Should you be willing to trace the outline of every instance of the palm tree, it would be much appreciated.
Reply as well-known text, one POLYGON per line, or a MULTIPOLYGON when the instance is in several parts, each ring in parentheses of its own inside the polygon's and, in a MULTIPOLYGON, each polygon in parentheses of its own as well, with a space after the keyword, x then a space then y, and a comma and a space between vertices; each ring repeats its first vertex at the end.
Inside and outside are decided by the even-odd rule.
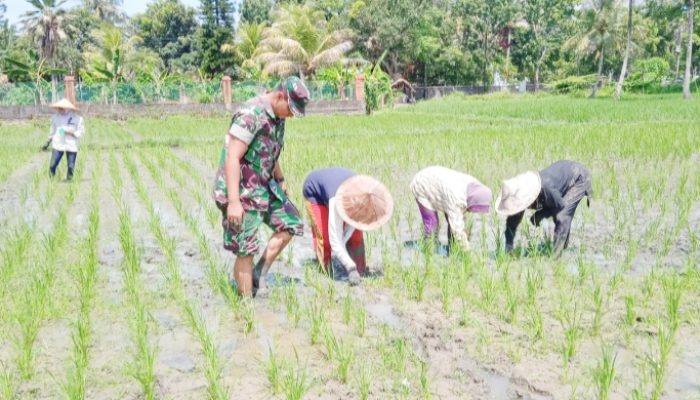
POLYGON ((324 17, 324 13, 307 4, 285 4, 276 9, 273 13, 273 25, 264 31, 264 38, 260 43, 260 53, 255 57, 257 61, 264 65, 263 74, 284 76, 297 73, 302 77, 307 76, 312 76, 319 67, 330 66, 343 61, 344 57, 353 47, 351 30, 347 29, 334 30, 329 26, 324 17))
POLYGON ((62 7, 66 0, 28 0, 26 1, 36 8, 27 12, 22 16, 21 23, 25 31, 30 34, 33 38, 39 41, 41 56, 49 62, 53 61, 59 41, 63 40, 67 37, 63 24, 66 11, 62 7))
POLYGON ((618 30, 620 25, 619 10, 615 0, 593 0, 591 9, 584 11, 584 18, 583 22, 584 28, 579 34, 575 35, 565 43, 565 47, 571 48, 575 48, 576 53, 580 55, 589 55, 593 54, 598 61, 597 75, 597 79, 592 89, 590 97, 595 97, 598 88, 602 81, 603 68, 605 59, 607 52, 614 52, 619 45, 619 34, 618 30))
POLYGON ((632 44, 632 27, 633 5, 633 0, 629 0, 628 7, 627 34, 627 39, 624 56, 623 63, 617 85, 615 93, 615 98, 619 99, 621 95, 622 91, 628 64, 630 52, 632 44))
POLYGON ((116 22, 121 20, 124 15, 120 8, 123 0, 83 0, 83 8, 89 11, 98 17, 102 21, 116 22))
POLYGON ((239 60, 241 60, 241 66, 245 73, 251 77, 259 77, 261 68, 259 63, 256 58, 260 51, 260 44, 263 39, 263 34, 267 26, 262 23, 250 23, 246 22, 240 24, 236 33, 236 40, 234 44, 224 44, 221 49, 223 53, 233 54, 239 60))
POLYGON ((688 42, 687 46, 686 59, 685 72, 683 84, 683 99, 691 99, 690 85, 692 76, 691 74, 692 54, 693 41, 694 31, 694 16, 695 0, 689 0, 688 11, 688 42))

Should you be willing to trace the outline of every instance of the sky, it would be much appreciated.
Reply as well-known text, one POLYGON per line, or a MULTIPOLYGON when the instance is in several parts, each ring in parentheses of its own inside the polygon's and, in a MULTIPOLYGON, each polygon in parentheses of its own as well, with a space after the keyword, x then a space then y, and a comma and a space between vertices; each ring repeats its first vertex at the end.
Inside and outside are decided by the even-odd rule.
MULTIPOLYGON (((6 17, 11 24, 18 24, 21 15, 33 7, 25 0, 5 0, 6 7, 7 5, 6 17)), ((130 16, 137 13, 145 11, 148 4, 149 3, 153 2, 153 0, 123 0, 122 5, 122 9, 130 16)), ((180 0, 181 3, 190 6, 197 7, 201 4, 199 0, 180 0)), ((63 7, 70 8, 80 4, 81 0, 68 0, 63 7)))

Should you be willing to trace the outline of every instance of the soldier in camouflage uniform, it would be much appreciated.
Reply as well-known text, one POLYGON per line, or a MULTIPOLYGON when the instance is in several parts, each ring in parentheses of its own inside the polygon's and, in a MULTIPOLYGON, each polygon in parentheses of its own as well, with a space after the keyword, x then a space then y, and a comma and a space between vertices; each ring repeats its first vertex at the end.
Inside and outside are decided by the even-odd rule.
POLYGON ((216 175, 213 196, 223 216, 224 248, 237 255, 233 269, 233 275, 241 295, 250 295, 256 286, 259 295, 266 290, 265 277, 270 266, 294 235, 302 235, 303 224, 298 211, 287 196, 287 187, 278 161, 284 142, 284 127, 286 117, 303 116, 310 92, 298 77, 290 77, 273 91, 250 100, 234 115, 221 154, 219 167, 216 175), (253 256, 259 252, 258 229, 263 222, 275 231, 253 272, 253 256))

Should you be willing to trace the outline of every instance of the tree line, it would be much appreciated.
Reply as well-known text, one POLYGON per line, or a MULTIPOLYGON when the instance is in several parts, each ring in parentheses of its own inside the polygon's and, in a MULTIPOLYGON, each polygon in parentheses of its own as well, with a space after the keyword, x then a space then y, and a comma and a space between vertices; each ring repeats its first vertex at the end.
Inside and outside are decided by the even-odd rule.
POLYGON ((117 83, 139 80, 161 84, 171 79, 213 79, 227 74, 238 80, 262 80, 294 74, 307 78, 345 83, 360 71, 387 81, 401 78, 423 85, 492 85, 494 80, 511 83, 526 79, 535 84, 549 82, 562 91, 591 87, 593 97, 604 81, 617 81, 616 95, 623 90, 660 90, 661 83, 683 90, 689 98, 698 59, 695 49, 700 42, 695 0, 481 0, 242 0, 239 4, 229 0, 200 0, 198 7, 189 7, 177 0, 156 0, 149 3, 145 12, 128 17, 121 8, 121 0, 82 0, 80 5, 68 8, 63 0, 26 0, 33 8, 12 25, 5 18, 5 0, 0 0, 0 75, 11 81, 40 81, 71 73, 85 82, 117 83))

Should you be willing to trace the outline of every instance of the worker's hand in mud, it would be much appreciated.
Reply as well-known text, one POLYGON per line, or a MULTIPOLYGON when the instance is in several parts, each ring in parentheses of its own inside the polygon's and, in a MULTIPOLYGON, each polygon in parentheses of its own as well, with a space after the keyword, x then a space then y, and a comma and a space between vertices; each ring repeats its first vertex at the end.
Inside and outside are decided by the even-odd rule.
POLYGON ((351 286, 356 286, 360 284, 360 276, 357 270, 355 269, 348 273, 348 281, 351 286))
POLYGON ((235 225, 240 225, 242 222, 244 214, 244 210, 239 200, 234 202, 229 202, 227 208, 227 219, 230 224, 235 225))

